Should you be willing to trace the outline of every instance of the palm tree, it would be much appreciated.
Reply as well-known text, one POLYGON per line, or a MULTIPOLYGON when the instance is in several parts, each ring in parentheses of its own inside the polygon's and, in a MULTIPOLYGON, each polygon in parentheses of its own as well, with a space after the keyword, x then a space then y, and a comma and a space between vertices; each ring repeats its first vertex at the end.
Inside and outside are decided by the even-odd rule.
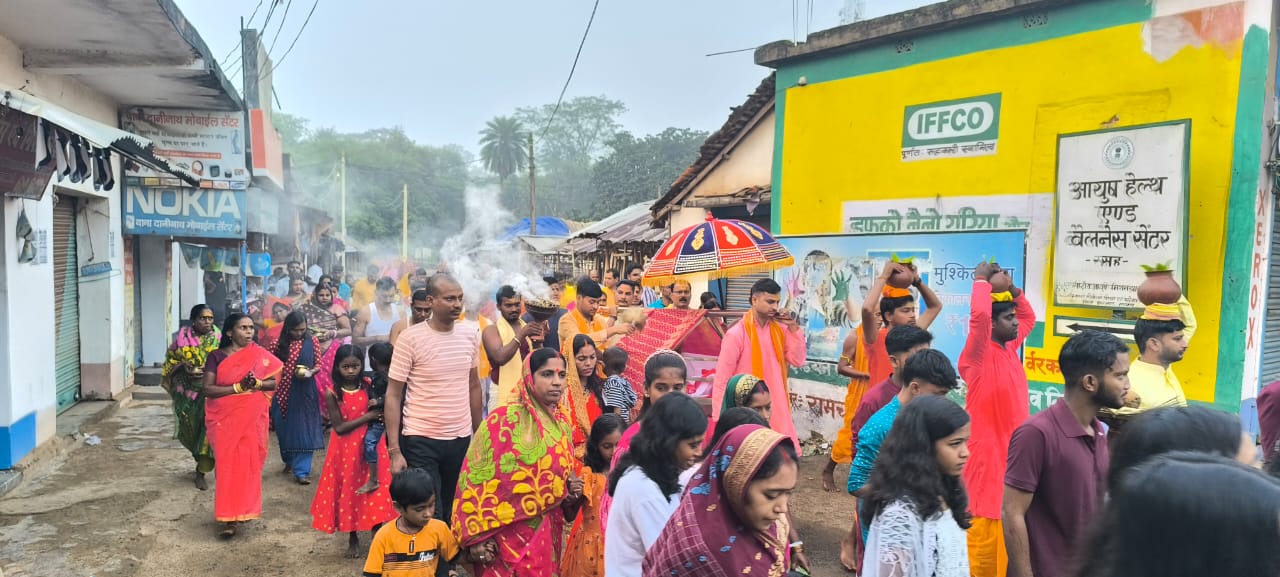
POLYGON ((485 127, 480 133, 480 155, 486 169, 498 176, 500 181, 500 187, 505 184, 505 179, 524 169, 527 163, 527 151, 525 147, 525 139, 526 133, 523 126, 517 118, 505 116, 499 116, 487 122, 485 127))

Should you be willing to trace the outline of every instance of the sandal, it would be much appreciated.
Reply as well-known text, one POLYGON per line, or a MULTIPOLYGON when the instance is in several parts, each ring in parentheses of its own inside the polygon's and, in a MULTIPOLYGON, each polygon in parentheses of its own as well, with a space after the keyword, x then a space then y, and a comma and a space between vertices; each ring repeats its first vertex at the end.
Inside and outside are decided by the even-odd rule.
POLYGON ((301 477, 295 477, 296 482, 300 485, 311 485, 311 480, 306 475, 301 477))
POLYGON ((218 537, 224 540, 229 539, 235 536, 237 531, 236 528, 235 523, 227 523, 222 531, 218 535, 218 537))

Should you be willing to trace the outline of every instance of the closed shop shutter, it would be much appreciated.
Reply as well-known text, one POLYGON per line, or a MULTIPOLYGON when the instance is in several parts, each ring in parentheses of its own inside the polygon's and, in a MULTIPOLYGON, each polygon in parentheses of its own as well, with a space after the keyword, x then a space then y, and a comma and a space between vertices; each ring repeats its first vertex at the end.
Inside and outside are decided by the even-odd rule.
POLYGON ((726 286, 725 306, 727 310, 745 310, 750 308, 750 290, 754 283, 761 279, 771 278, 771 273, 763 272, 736 277, 728 278, 726 286))
POLYGON ((1265 332, 1263 341, 1262 364, 1260 375, 1259 390, 1267 385, 1280 379, 1280 205, 1273 212, 1273 224, 1266 310, 1265 332))
POLYGON ((58 196, 53 212, 53 259, 55 294, 55 354, 57 409, 62 411, 76 403, 80 398, 80 347, 78 313, 78 279, 76 237, 76 198, 68 196, 58 196))

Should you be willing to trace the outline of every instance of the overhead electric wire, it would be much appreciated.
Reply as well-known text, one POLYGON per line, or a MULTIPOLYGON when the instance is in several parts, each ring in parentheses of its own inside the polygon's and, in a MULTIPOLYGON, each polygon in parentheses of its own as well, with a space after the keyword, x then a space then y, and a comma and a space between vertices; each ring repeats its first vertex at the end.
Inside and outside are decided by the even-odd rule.
POLYGON ((268 54, 273 51, 277 41, 287 20, 287 16, 293 0, 286 0, 286 6, 280 23, 270 46, 268 49, 268 54))
POLYGON ((537 138, 540 141, 554 120, 562 103, 565 94, 571 82, 595 17, 599 6, 599 0, 595 0, 594 6, 584 32, 571 67, 570 71, 551 114, 537 138))
MULTIPOLYGON (((247 27, 252 25, 253 20, 263 4, 264 0, 259 0, 254 10, 249 18, 242 27, 247 27)), ((231 57, 241 45, 241 41, 237 41, 237 43, 222 60, 225 61, 231 57)))
POLYGON ((289 46, 279 60, 275 61, 271 68, 270 73, 273 73, 283 62, 291 52, 307 26, 318 6, 319 0, 315 0, 312 7, 297 34, 292 41, 289 46))

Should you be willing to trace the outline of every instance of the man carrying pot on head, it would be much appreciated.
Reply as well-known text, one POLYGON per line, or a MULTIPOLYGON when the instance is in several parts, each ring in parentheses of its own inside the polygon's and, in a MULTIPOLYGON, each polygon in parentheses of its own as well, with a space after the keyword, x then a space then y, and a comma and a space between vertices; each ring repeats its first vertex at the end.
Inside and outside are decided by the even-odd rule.
POLYGON ((1187 406, 1186 398, 1179 380, 1172 370, 1172 364, 1182 360, 1196 329, 1196 320, 1191 304, 1180 294, 1175 303, 1156 303, 1147 305, 1142 315, 1135 323, 1134 334, 1139 356, 1132 361, 1129 374, 1130 388, 1125 398, 1125 407, 1116 411, 1119 415, 1133 414, 1154 408, 1166 406, 1187 406))

